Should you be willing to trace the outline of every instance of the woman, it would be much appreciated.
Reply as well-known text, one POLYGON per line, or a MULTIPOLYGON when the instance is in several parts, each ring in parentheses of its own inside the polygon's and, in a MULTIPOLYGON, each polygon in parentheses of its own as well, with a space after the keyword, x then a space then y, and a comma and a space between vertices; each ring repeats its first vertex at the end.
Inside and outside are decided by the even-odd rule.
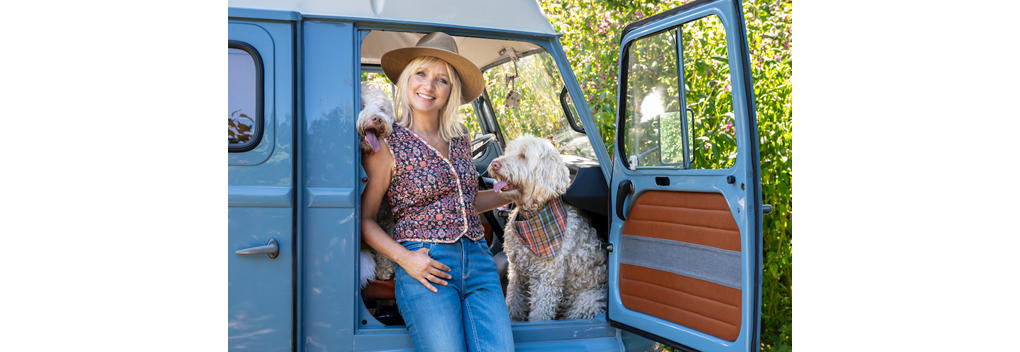
POLYGON ((435 32, 423 37, 415 46, 391 51, 381 57, 381 65, 388 78, 396 84, 394 131, 385 141, 378 152, 366 154, 362 161, 369 179, 362 197, 362 235, 365 243, 399 264, 396 273, 396 300, 417 351, 514 351, 509 318, 496 267, 484 238, 478 214, 508 203, 493 191, 477 191, 477 172, 470 158, 470 144, 457 113, 459 106, 476 98, 482 91, 484 80, 478 68, 458 53, 454 39, 445 33, 435 32), (384 232, 375 220, 383 201, 391 205, 395 227, 392 237, 384 232))

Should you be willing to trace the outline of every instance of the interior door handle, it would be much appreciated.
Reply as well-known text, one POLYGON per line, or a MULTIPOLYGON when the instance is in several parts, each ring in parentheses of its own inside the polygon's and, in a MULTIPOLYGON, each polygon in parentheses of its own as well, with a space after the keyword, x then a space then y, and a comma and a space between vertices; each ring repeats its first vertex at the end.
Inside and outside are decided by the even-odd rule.
POLYGON ((266 245, 247 248, 236 251, 235 254, 244 255, 248 255, 267 254, 271 259, 275 259, 279 253, 279 245, 275 239, 270 239, 266 245))
POLYGON ((616 208, 617 213, 620 219, 626 220, 626 218, 623 211, 623 207, 627 197, 635 191, 635 187, 631 180, 628 179, 621 182, 618 187, 617 197, 616 208))

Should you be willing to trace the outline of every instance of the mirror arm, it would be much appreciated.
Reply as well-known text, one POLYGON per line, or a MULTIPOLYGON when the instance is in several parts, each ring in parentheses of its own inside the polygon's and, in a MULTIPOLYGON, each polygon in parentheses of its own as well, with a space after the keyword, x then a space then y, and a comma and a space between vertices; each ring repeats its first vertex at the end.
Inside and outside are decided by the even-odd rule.
POLYGON ((586 133, 583 127, 579 126, 567 104, 566 99, 568 91, 566 87, 564 86, 560 94, 560 102, 567 120, 572 129, 580 133, 586 134, 586 133))

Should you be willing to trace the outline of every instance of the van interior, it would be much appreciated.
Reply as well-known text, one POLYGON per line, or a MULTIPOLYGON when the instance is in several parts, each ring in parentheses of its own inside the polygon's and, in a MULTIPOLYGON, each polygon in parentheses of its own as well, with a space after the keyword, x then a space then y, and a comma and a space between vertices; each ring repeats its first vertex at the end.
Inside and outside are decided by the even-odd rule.
MULTIPOLYGON (((572 183, 562 200, 585 211, 604 243, 608 241, 609 190, 591 144, 583 128, 554 58, 541 46, 530 42, 454 36, 461 54, 480 68, 486 81, 485 90, 479 98, 460 109, 472 137, 472 155, 479 174, 479 189, 491 189, 493 181, 485 172, 492 160, 501 155, 507 142, 526 134, 550 139, 559 150, 569 170, 572 183)), ((364 38, 361 49, 361 80, 393 95, 393 85, 385 76, 380 66, 380 57, 390 50, 415 45, 425 33, 384 30, 373 30, 364 38)), ((394 298, 393 280, 372 282, 360 292, 363 304, 358 321, 361 327, 368 329, 404 325, 394 298)), ((496 259, 505 293, 507 260, 502 247, 505 222, 510 209, 502 208, 480 215, 491 251, 496 259)))

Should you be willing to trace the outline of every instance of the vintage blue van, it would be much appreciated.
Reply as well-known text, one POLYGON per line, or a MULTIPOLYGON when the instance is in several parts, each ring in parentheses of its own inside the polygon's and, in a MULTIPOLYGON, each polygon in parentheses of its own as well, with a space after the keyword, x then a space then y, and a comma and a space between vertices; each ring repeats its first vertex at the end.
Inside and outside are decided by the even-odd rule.
MULTIPOLYGON (((473 156, 481 177, 479 187, 487 187, 484 171, 491 160, 500 155, 506 142, 526 133, 550 138, 568 161, 573 183, 563 200, 585 210, 600 234, 610 262, 608 312, 592 320, 513 323, 516 351, 650 351, 666 345, 689 351, 756 351, 759 344, 761 249, 761 218, 770 208, 761 204, 757 128, 742 5, 736 0, 698 0, 628 25, 623 32, 621 44, 615 142, 608 151, 555 31, 534 0, 419 1, 397 0, 229 0, 228 21, 229 94, 228 165, 229 347, 236 351, 412 351, 413 345, 384 282, 359 289, 360 193, 367 179, 360 163, 359 137, 355 129, 362 80, 380 82, 380 56, 389 50, 412 45, 427 32, 442 31, 456 37, 461 54, 473 61, 486 75, 486 93, 462 109, 474 137, 473 156), (723 94, 705 95, 700 88, 726 85, 723 94)), ((499 258, 505 209, 482 216, 492 236, 490 249, 499 258)))

